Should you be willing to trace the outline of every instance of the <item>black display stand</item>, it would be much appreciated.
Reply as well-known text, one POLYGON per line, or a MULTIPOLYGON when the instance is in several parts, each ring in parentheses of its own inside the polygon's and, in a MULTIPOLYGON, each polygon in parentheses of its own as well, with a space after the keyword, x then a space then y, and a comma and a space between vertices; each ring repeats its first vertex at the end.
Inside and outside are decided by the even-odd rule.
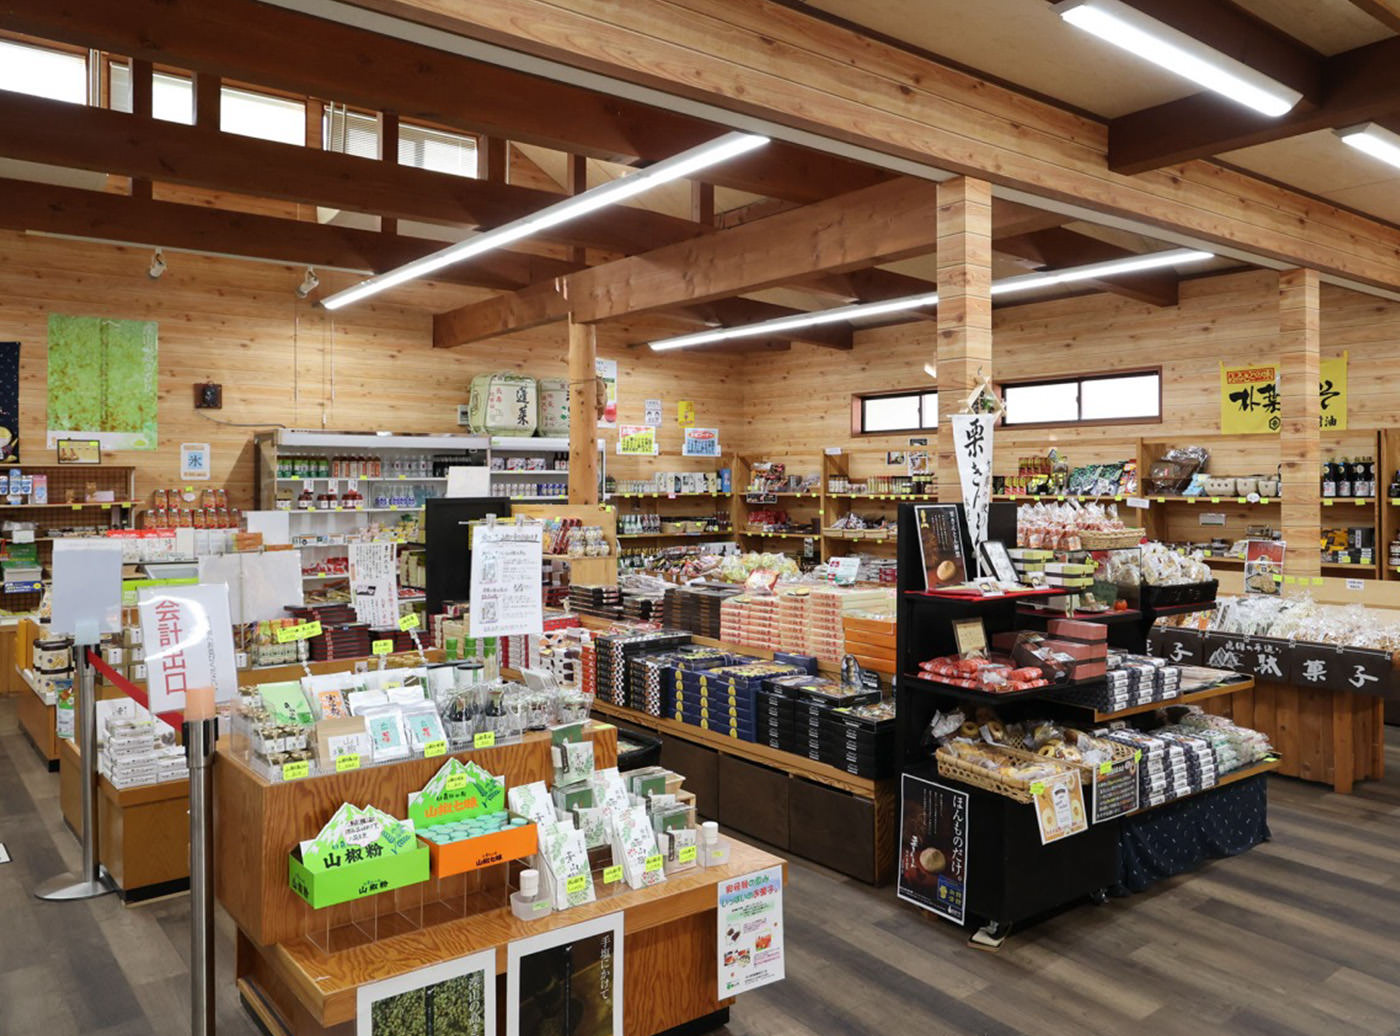
MULTIPOLYGON (((1008 723, 1034 716, 1074 716, 1083 724, 1083 708, 1053 701, 1054 686, 1013 694, 987 694, 918 678, 919 662, 957 653, 952 621, 980 617, 989 639, 998 632, 1035 627, 1043 617, 1026 614, 1027 597, 961 597, 927 593, 913 503, 899 507, 897 638, 897 747, 902 772, 968 793, 968 864, 966 900, 969 927, 983 926, 972 941, 991 948, 1000 944, 1012 926, 1086 898, 1101 902, 1111 889, 1139 890, 1159 878, 1197 866, 1203 859, 1240 853, 1268 836, 1266 781, 1258 776, 1103 823, 1049 845, 1042 845, 1033 806, 940 775, 923 735, 935 712, 989 705, 1008 723), (1155 839, 1180 835, 1184 824, 1202 836, 1191 840, 1191 850, 1170 857, 1150 851, 1155 839)), ((1120 627, 1135 643, 1145 640, 1145 614, 1123 616, 1107 613, 1098 619, 1120 627)))

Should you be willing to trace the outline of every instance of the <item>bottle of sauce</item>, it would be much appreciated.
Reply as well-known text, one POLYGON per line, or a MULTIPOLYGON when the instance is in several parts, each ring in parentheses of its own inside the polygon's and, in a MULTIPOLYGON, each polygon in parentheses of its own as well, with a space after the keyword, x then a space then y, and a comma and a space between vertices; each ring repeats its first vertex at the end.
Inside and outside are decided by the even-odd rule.
POLYGON ((309 486, 304 486, 297 499, 297 508, 301 510, 315 510, 316 502, 315 496, 309 486))
POLYGON ((1354 486, 1352 465, 1348 459, 1343 456, 1338 467, 1338 473, 1336 481, 1336 497, 1341 498, 1352 498, 1354 486))
POLYGON ((1335 498, 1337 494, 1337 484, 1334 463, 1330 462, 1323 462, 1321 478, 1321 494, 1323 498, 1335 498))

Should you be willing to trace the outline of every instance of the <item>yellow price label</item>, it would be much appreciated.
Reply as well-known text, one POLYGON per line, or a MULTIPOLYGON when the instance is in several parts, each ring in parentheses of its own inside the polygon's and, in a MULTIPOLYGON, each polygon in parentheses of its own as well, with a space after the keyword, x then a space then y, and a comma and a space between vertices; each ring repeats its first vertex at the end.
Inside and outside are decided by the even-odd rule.
POLYGON ((473 743, 475 749, 484 749, 494 747, 496 742, 496 736, 495 732, 481 732, 474 735, 473 743))
POLYGON ((444 755, 446 752, 446 741, 441 739, 425 743, 423 753, 425 758, 430 758, 444 755))
POLYGON ((393 652, 393 639, 380 639, 372 642, 371 647, 371 651, 373 655, 387 655, 393 652))
POLYGON ((1111 771, 1112 765, 1109 761, 1105 761, 1100 764, 1099 771, 1100 775, 1108 775, 1111 771))
POLYGON ((278 643, 284 643, 314 638, 322 634, 322 627, 320 621, 314 621, 281 627, 276 630, 276 639, 278 643))
POLYGON ((592 727, 596 730, 600 730, 613 729, 613 724, 605 722, 594 721, 592 727))
POLYGON ((1260 503, 1266 505, 1271 503, 1271 498, 1261 497, 1260 503))
POLYGON ((1221 497, 1210 497, 1210 503, 1217 504, 1221 502, 1221 497))
POLYGON ((678 862, 685 863, 695 862, 697 855, 697 846, 686 846, 680 848, 678 852, 678 862))
POLYGON ((445 790, 450 791, 456 791, 463 790, 467 784, 467 775, 464 773, 455 773, 450 775, 445 779, 444 786, 445 790))
POLYGON ((72 504, 72 511, 80 511, 82 508, 82 504, 72 504))
POLYGON ((1322 506, 1330 507, 1334 505, 1334 500, 1328 499, 1322 499, 1322 506))
POLYGON ((285 781, 291 781, 308 777, 310 773, 310 762, 305 760, 295 762, 287 763, 282 766, 282 779, 285 781))
POLYGON ((361 765, 361 758, 359 754, 351 753, 339 755, 336 759, 336 772, 342 772, 351 771, 359 769, 361 765))
POLYGON ((101 509, 106 510, 110 510, 113 504, 108 503, 104 503, 101 505, 101 509))
POLYGON ((420 624, 420 619, 418 613, 414 612, 409 612, 400 617, 398 623, 398 628, 402 631, 407 631, 419 628, 420 624))
POLYGON ((1242 496, 1237 498, 1237 502, 1240 504, 1245 504, 1248 502, 1247 498, 1242 496))
POLYGON ((585 890, 588 884, 588 874, 578 874, 568 878, 566 884, 566 892, 571 895, 579 893, 585 890))
POLYGON ((1030 791, 1033 796, 1038 796, 1044 793, 1045 787, 1042 782, 1033 782, 1030 787, 1030 791))
POLYGON ((646 858, 645 867, 645 872, 652 872, 661 871, 663 864, 663 859, 661 855, 655 854, 646 858))
MULTIPOLYGON (((1312 577, 1312 585, 1319 586, 1324 585, 1324 581, 1323 577, 1312 577)), ((1300 581, 1301 584, 1301 578, 1300 581)))
POLYGON ((604 884, 613 884, 622 880, 623 876, 623 868, 619 865, 605 867, 602 873, 602 879, 604 884))
POLYGON ((1165 503, 1167 498, 1163 497, 1159 497, 1157 498, 1156 498, 1158 503, 1165 503))

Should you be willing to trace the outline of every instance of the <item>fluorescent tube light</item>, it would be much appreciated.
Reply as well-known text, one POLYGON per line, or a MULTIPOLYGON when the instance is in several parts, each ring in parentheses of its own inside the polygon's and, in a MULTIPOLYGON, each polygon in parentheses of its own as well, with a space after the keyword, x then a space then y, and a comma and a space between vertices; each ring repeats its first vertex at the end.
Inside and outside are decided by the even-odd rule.
POLYGON ((1346 144, 1362 152, 1393 166, 1400 167, 1400 135, 1372 122, 1335 131, 1338 137, 1346 144))
POLYGON ((327 297, 321 304, 327 309, 333 310, 487 252, 536 235, 545 230, 631 198, 666 183, 692 176, 707 168, 751 151, 768 143, 769 138, 758 135, 732 132, 638 171, 569 198, 530 215, 447 247, 327 297))
POLYGON ((657 352, 716 343, 735 339, 774 336, 789 331, 832 323, 856 321, 895 312, 936 305, 938 301, 937 293, 898 298, 877 303, 855 304, 769 320, 752 324, 721 328, 650 342, 650 347, 657 352))
POLYGON ((1143 59, 1262 114, 1277 118, 1290 112, 1302 98, 1302 94, 1241 62, 1119 0, 1063 0, 1053 8, 1065 21, 1143 59))
POLYGON ((1188 249, 1178 249, 1169 251, 1069 268, 1063 270, 1032 273, 1007 279, 993 284, 990 291, 993 297, 1040 289, 1046 287, 1147 271, 1172 266, 1201 262, 1214 258, 1213 253, 1188 249))
MULTIPOLYGON (((782 336, 785 332, 837 322, 855 322, 887 314, 938 305, 938 294, 921 294, 874 303, 856 304, 749 324, 706 331, 649 342, 650 348, 656 351, 665 351, 746 338, 782 336)), ((995 296, 1033 290, 1045 287, 1204 261, 1215 257, 1212 253, 1188 249, 1174 250, 1012 278, 991 285, 991 294, 995 296)))

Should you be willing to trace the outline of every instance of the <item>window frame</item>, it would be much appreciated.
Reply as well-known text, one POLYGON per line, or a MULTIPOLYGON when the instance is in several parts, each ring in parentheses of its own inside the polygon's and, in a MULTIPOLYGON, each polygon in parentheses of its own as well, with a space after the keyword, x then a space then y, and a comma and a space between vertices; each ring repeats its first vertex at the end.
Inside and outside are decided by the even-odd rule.
POLYGON ((1003 417, 999 423, 1007 429, 1025 429, 1108 426, 1139 424, 1161 424, 1163 420, 1163 367, 1157 366, 1118 370, 1097 371, 1065 377, 1022 379, 997 382, 997 391, 1004 399, 1008 388, 1076 384, 1076 407, 1079 414, 1083 414, 1083 400, 1082 385, 1086 382, 1111 380, 1152 375, 1157 377, 1157 414, 1151 417, 1140 416, 1117 418, 1079 418, 1072 420, 1028 422, 1012 422, 1003 417))
POLYGON ((923 397, 930 394, 937 395, 939 390, 936 384, 927 387, 869 392, 853 393, 851 397, 851 436, 858 437, 922 434, 937 434, 937 422, 932 426, 922 426, 923 414, 923 397), (908 396, 916 397, 919 401, 920 425, 912 427, 869 431, 864 431, 864 420, 865 402, 872 399, 882 399, 908 396))

